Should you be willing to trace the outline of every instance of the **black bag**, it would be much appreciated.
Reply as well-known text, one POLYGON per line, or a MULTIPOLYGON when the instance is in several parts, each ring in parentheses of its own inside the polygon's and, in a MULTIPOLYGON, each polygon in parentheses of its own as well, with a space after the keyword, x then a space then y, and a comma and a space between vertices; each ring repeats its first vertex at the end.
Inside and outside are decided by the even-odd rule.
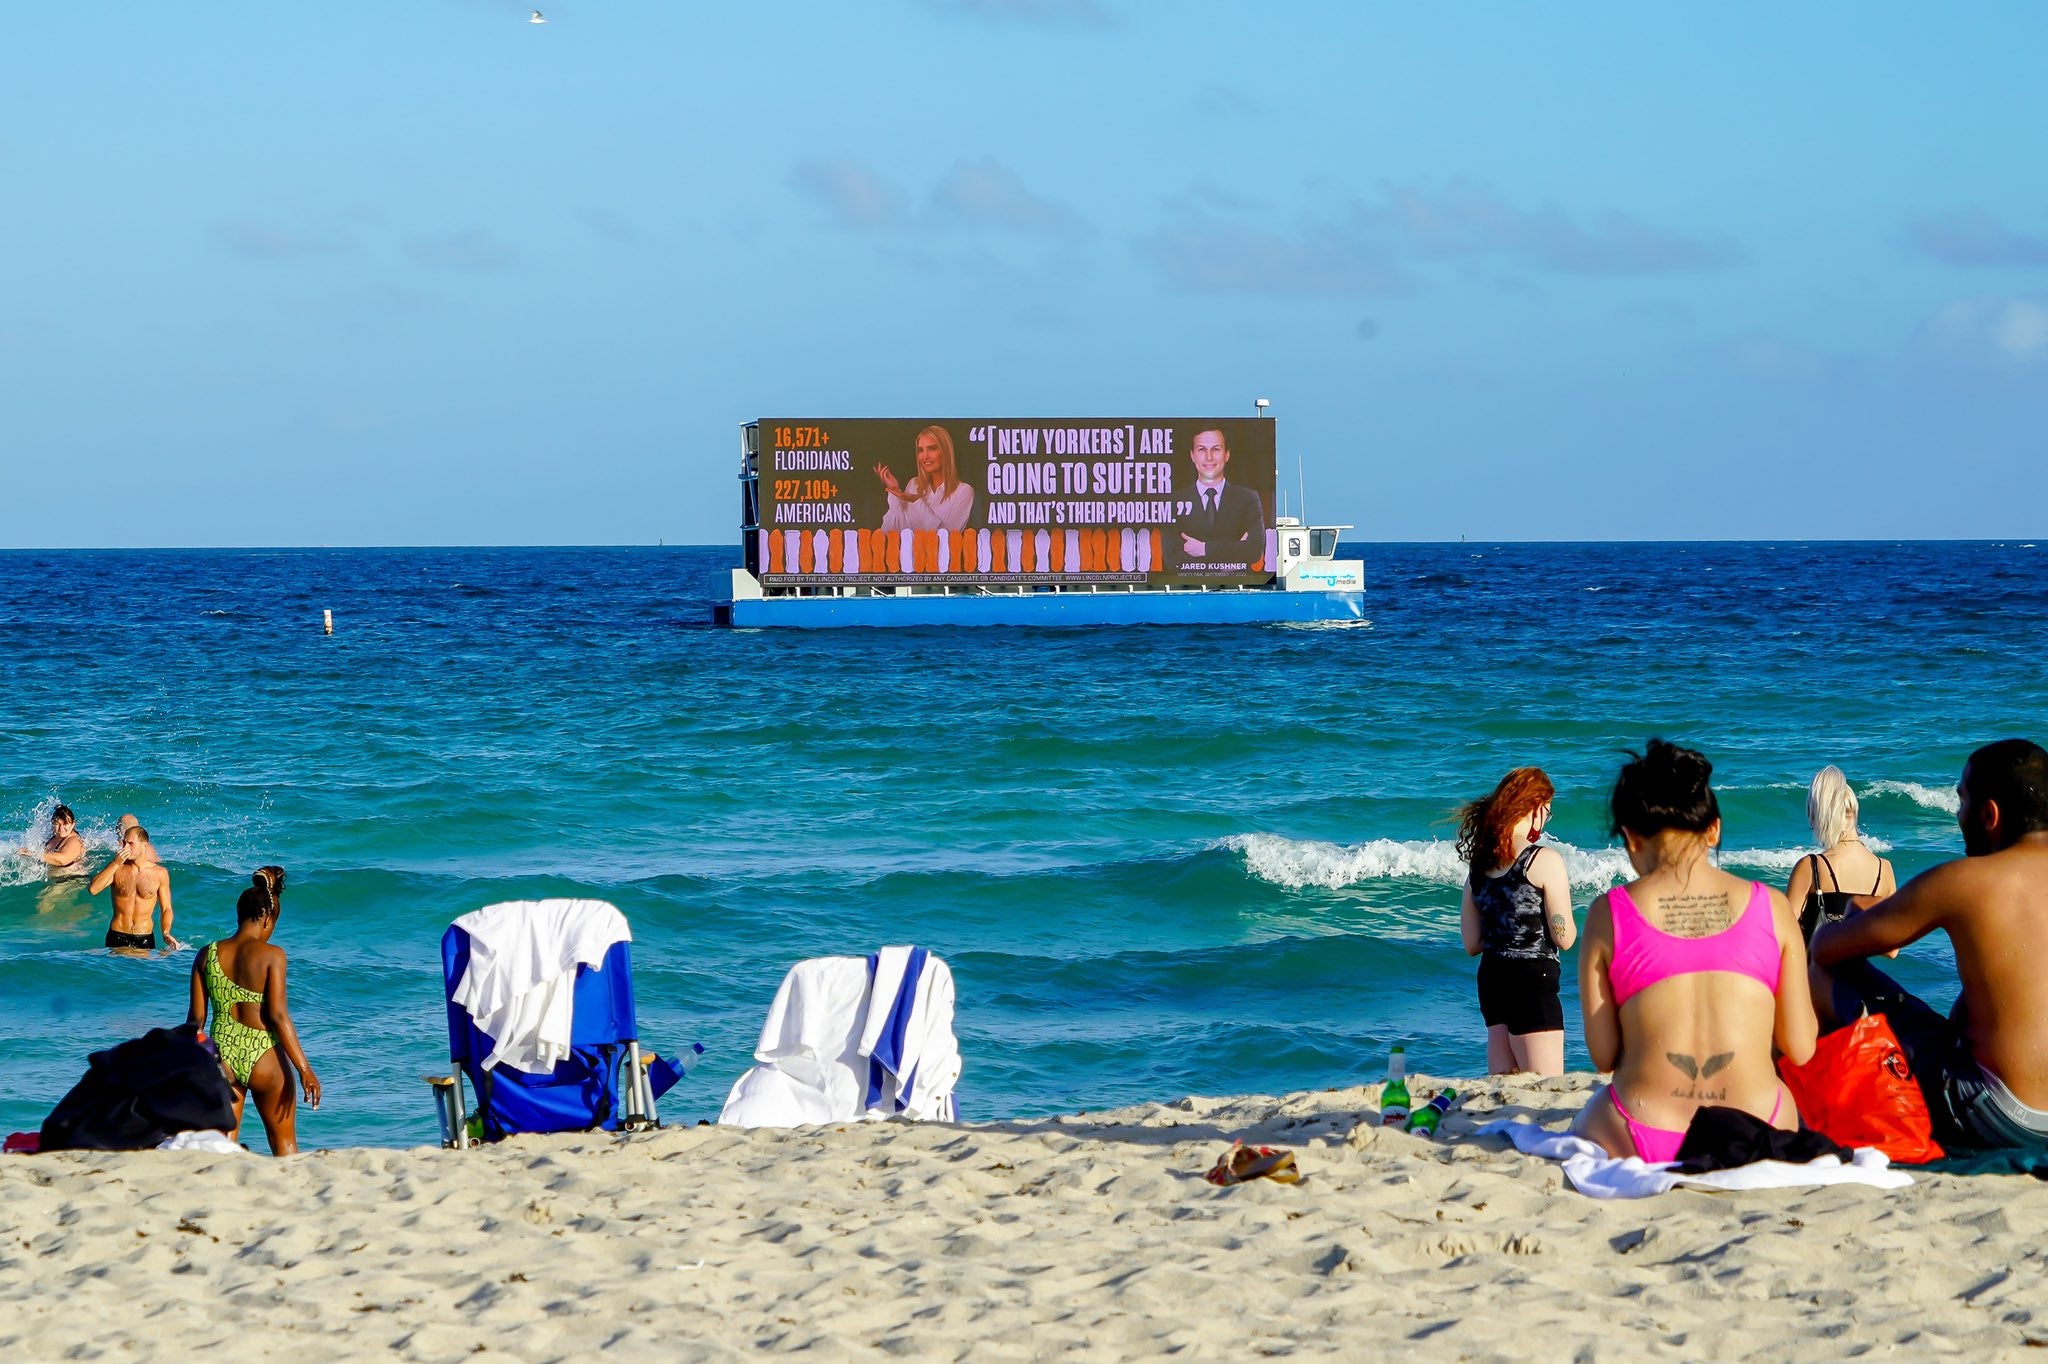
POLYGON ((231 1131, 236 1126, 232 1093, 215 1054, 198 1041, 198 1027, 186 1024, 170 1029, 153 1029, 142 1037, 90 1055, 88 1072, 53 1109, 41 1128, 41 1151, 70 1149, 123 1150, 151 1149, 176 1133, 193 1130, 231 1131))

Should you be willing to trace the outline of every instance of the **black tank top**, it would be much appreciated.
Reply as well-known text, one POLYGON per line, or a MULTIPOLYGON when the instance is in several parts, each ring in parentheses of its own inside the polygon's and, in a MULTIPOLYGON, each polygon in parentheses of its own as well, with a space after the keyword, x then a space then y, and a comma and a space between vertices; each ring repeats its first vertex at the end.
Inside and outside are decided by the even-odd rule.
MULTIPOLYGON (((1840 921, 1849 912, 1854 893, 1843 891, 1831 863, 1824 854, 1813 854, 1812 882, 1801 909, 1800 924, 1803 937, 1809 944, 1814 933, 1821 924, 1840 921), (1828 878, 1837 889, 1823 892, 1820 888, 1820 868, 1824 864, 1827 868, 1828 878)), ((1882 882, 1885 867, 1884 860, 1879 858, 1877 877, 1869 893, 1875 895, 1882 882)))
POLYGON ((1531 846, 1499 877, 1489 877, 1472 870, 1468 882, 1478 914, 1483 951, 1492 956, 1528 960, 1557 958, 1559 951, 1544 927, 1544 892, 1530 882, 1526 872, 1539 848, 1531 846))

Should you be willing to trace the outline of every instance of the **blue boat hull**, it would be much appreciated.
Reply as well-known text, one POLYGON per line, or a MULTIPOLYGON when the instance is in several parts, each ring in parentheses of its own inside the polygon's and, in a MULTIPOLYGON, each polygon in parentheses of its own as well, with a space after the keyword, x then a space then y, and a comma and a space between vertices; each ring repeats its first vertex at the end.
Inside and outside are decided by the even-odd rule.
POLYGON ((1188 625, 1295 623, 1362 620, 1364 593, 1266 590, 1221 590, 1217 591, 1049 592, 1019 594, 832 597, 776 597, 736 601, 717 610, 721 622, 740 628, 834 628, 838 627, 1188 625))

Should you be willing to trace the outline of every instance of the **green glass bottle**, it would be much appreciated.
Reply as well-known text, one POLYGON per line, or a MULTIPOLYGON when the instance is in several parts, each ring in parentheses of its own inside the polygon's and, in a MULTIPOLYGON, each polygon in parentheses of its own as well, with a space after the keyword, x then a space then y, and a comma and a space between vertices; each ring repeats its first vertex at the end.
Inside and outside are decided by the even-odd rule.
POLYGON ((1407 1124, 1407 1130, 1412 1133, 1434 1137, 1442 1117, 1457 1100, 1457 1091, 1447 1088, 1438 1094, 1425 1106, 1415 1109, 1407 1124))
POLYGON ((1381 1097, 1381 1114, 1383 1126, 1400 1127, 1406 1123, 1410 1115, 1410 1097, 1405 1078, 1405 1047, 1396 1046, 1391 1049, 1386 1080, 1381 1097))

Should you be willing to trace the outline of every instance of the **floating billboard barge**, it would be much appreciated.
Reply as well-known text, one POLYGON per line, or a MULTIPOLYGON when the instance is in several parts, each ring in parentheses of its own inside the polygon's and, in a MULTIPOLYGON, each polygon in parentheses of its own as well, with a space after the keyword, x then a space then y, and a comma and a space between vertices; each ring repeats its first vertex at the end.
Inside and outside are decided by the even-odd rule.
POLYGON ((715 608, 718 622, 741 627, 996 625, 1253 624, 1357 620, 1363 613, 1363 563, 1336 558, 1342 525, 1315 526, 1274 514, 1277 474, 1274 422, 1265 418, 1003 419, 761 419, 742 426, 742 567, 732 570, 732 600, 715 608))

